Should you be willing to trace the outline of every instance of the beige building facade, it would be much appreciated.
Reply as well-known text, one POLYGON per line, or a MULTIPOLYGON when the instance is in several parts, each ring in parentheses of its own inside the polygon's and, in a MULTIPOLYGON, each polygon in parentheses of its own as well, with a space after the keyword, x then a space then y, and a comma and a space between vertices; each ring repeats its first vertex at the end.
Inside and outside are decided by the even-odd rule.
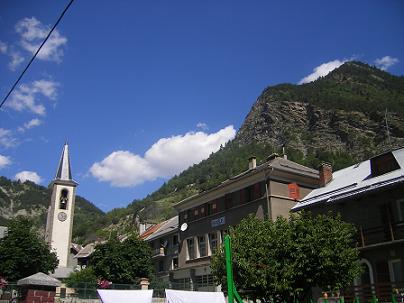
POLYGON ((222 242, 225 234, 231 226, 235 226, 244 218, 251 215, 261 219, 275 219, 279 216, 288 217, 290 209, 301 199, 319 185, 319 175, 318 171, 298 164, 285 158, 274 155, 269 157, 265 163, 259 166, 255 165, 255 158, 250 158, 249 169, 241 174, 225 181, 217 187, 186 199, 175 205, 179 215, 179 239, 178 268, 171 270, 171 282, 187 285, 192 289, 201 290, 210 290, 214 289, 210 266, 211 256, 222 242))

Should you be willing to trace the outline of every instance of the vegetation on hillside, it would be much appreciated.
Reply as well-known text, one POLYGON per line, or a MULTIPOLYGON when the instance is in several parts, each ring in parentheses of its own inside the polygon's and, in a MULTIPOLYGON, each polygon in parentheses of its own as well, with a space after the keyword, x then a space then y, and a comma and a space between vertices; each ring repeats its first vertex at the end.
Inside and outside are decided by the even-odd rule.
MULTIPOLYGON (((7 225, 9 218, 18 213, 28 216, 33 222, 35 226, 43 230, 46 223, 47 210, 50 202, 52 189, 41 186, 29 181, 22 182, 10 180, 4 177, 0 177, 0 224, 7 225)), ((89 201, 79 196, 76 196, 74 221, 73 230, 73 241, 80 243, 86 239, 95 238, 95 231, 108 223, 107 219, 102 211, 89 201)))
POLYGON ((404 114, 404 77, 398 77, 390 74, 375 67, 370 66, 361 62, 354 61, 344 64, 333 71, 325 77, 322 77, 315 81, 301 85, 286 84, 282 84, 267 88, 262 95, 263 98, 270 95, 272 99, 287 101, 301 101, 319 106, 325 109, 339 109, 351 111, 358 111, 370 113, 377 111, 383 111, 387 109, 390 111, 404 114))

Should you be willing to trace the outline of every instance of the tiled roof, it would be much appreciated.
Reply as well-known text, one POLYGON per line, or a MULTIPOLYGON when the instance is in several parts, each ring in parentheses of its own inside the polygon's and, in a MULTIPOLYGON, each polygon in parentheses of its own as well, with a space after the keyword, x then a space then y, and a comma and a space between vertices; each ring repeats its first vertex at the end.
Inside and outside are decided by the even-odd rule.
POLYGON ((296 211, 318 203, 325 202, 329 203, 346 199, 347 198, 394 185, 398 183, 404 183, 404 147, 391 152, 400 167, 400 168, 378 176, 372 177, 371 172, 371 160, 364 161, 333 173, 333 179, 326 186, 314 190, 310 193, 300 202, 293 207, 291 211, 296 211))
POLYGON ((156 231, 160 227, 161 223, 157 223, 159 224, 154 225, 148 229, 143 233, 140 235, 140 239, 145 239, 150 235, 156 231))
POLYGON ((151 240, 163 235, 174 231, 178 231, 178 216, 175 216, 159 224, 159 228, 147 237, 142 239, 148 240, 151 240))

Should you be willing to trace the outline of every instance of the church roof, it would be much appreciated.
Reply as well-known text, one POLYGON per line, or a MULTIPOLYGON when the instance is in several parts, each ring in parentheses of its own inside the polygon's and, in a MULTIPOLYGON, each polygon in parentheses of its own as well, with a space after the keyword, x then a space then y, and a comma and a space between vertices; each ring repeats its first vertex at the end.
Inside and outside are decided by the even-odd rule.
POLYGON ((69 144, 65 143, 60 160, 57 172, 55 179, 58 180, 70 181, 72 180, 72 176, 71 171, 69 153, 68 145, 69 144))

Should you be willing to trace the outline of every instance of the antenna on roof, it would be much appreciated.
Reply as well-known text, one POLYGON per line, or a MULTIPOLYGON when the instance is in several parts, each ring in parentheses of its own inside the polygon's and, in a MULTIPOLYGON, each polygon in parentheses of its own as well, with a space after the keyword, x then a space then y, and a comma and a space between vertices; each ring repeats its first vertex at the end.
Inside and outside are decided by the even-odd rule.
POLYGON ((390 133, 388 123, 388 118, 387 114, 388 114, 387 108, 386 107, 385 116, 385 120, 387 135, 388 143, 390 148, 392 147, 391 142, 390 133))

